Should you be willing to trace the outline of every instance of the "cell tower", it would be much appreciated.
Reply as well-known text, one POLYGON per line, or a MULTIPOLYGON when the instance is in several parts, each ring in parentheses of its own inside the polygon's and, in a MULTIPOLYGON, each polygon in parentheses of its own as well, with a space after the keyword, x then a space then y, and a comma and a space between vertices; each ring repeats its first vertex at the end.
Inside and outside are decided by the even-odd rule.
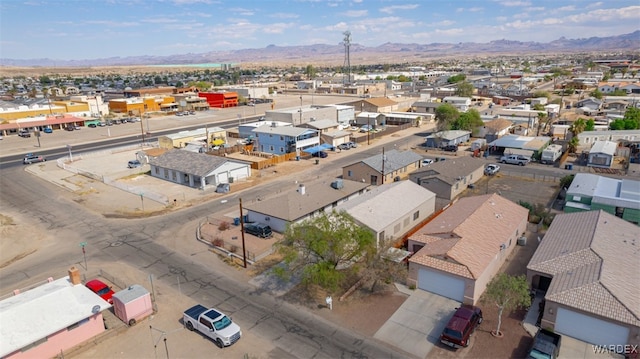
POLYGON ((345 56, 343 68, 343 84, 346 85, 351 84, 351 71, 350 56, 351 34, 350 30, 343 33, 344 37, 343 43, 345 48, 345 56))

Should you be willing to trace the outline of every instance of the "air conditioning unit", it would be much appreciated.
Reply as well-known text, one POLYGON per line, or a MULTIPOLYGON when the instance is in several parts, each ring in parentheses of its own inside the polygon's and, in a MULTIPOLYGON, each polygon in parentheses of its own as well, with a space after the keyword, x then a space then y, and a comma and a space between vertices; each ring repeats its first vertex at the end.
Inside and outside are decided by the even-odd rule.
POLYGON ((523 236, 517 239, 517 245, 522 246, 526 246, 527 238, 523 236))
POLYGON ((343 180, 341 179, 337 179, 331 183, 331 187, 335 189, 342 189, 344 186, 343 180))

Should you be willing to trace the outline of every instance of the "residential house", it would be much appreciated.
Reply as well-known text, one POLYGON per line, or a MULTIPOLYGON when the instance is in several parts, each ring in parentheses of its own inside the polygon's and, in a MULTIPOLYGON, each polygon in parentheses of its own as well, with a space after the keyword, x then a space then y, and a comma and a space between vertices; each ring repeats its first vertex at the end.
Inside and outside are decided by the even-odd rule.
POLYGON ((343 167, 343 171, 342 178, 349 180, 358 181, 374 185, 378 185, 391 182, 400 178, 404 178, 412 171, 418 168, 423 157, 412 151, 400 151, 393 149, 370 157, 355 163, 343 167))
POLYGON ((231 183, 235 181, 249 178, 251 175, 251 168, 249 164, 238 160, 233 160, 227 157, 220 157, 205 154, 179 150, 172 150, 154 158, 150 158, 149 163, 151 168, 150 172, 151 176, 157 178, 199 189, 204 190, 211 187, 215 188, 218 184, 225 183, 231 183))
POLYGON ((457 145, 468 142, 470 138, 471 132, 462 130, 450 130, 446 131, 441 131, 430 135, 426 137, 425 145, 429 148, 440 148, 445 147, 451 145, 457 145))
POLYGON ((602 101, 595 98, 593 98, 589 97, 589 98, 584 99, 577 102, 575 107, 588 109, 588 111, 594 112, 599 111, 602 105, 602 101))
POLYGON ((344 143, 350 142, 352 133, 350 131, 342 130, 336 130, 338 131, 333 131, 321 134, 321 143, 329 145, 328 149, 329 148, 334 148, 344 143))
POLYGON ((621 89, 627 92, 627 94, 640 94, 640 83, 636 82, 634 83, 630 83, 623 85, 621 83, 620 89, 621 89))
POLYGON ((356 110, 371 112, 376 112, 383 113, 397 111, 399 106, 397 102, 390 99, 386 97, 377 97, 373 98, 369 98, 351 102, 344 105, 353 106, 356 110))
POLYGON ((556 216, 527 266, 527 278, 533 288, 544 293, 545 304, 542 308, 541 327, 550 329, 557 333, 596 345, 617 346, 638 345, 640 336, 640 286, 638 286, 640 255, 638 248, 638 227, 604 211, 599 211, 560 214, 556 216))
POLYGON ((512 99, 510 97, 500 96, 497 95, 492 97, 492 102, 497 105, 502 106, 507 106, 511 103, 512 99))
POLYGON ((515 248, 518 238, 525 234, 529 210, 496 194, 486 195, 461 198, 408 238, 408 250, 414 253, 409 262, 408 285, 458 301, 465 304, 476 304, 485 290, 488 284, 515 248))
POLYGON ((170 96, 147 96, 143 97, 135 97, 119 99, 113 99, 108 102, 109 111, 132 115, 136 115, 142 117, 144 113, 151 112, 160 111, 163 109, 162 105, 167 105, 175 103, 174 97, 170 96))
POLYGON ((605 130, 601 131, 587 131, 581 132, 578 136, 579 142, 579 146, 590 146, 597 141, 610 141, 617 142, 622 140, 631 142, 640 141, 640 130, 605 130))
POLYGON ((594 167, 606 168, 610 168, 613 163, 614 158, 617 146, 617 143, 612 141, 595 141, 590 150, 588 156, 587 166, 594 167))
POLYGON ((255 138, 255 134, 253 131, 257 128, 262 126, 267 125, 275 127, 294 127, 291 123, 287 122, 277 121, 267 121, 261 120, 263 121, 258 121, 247 123, 243 123, 238 126, 238 133, 236 137, 246 139, 251 138, 255 138))
POLYGON ((498 118, 484 123, 484 126, 480 127, 478 133, 476 137, 486 138, 485 139, 490 142, 503 136, 509 134, 509 130, 512 128, 513 124, 512 122, 503 118, 498 118))
POLYGON ((441 102, 419 101, 418 101, 413 103, 412 108, 414 111, 420 113, 435 114, 437 108, 443 104, 441 102))
POLYGON ((298 107, 284 109, 270 110, 265 112, 265 117, 267 121, 287 122, 297 126, 316 120, 320 120, 327 119, 337 121, 338 113, 338 108, 331 106, 302 106, 298 107))
POLYGON ((373 128, 377 128, 379 126, 385 126, 385 118, 384 114, 373 112, 360 112, 355 119, 355 125, 360 126, 367 125, 373 128))
POLYGON ((412 172, 409 176, 409 180, 423 187, 436 194, 437 198, 436 208, 439 209, 443 208, 465 191, 471 184, 471 186, 484 177, 484 162, 468 156, 464 156, 444 161, 435 162, 412 172))
POLYGON ((548 101, 548 98, 546 97, 539 97, 535 98, 531 98, 530 100, 530 104, 531 106, 540 105, 547 105, 548 101))
POLYGON ((81 283, 78 269, 72 266, 69 272, 69 276, 55 280, 51 278, 45 283, 31 289, 22 292, 18 290, 14 291, 14 295, 0 301, 0 357, 13 359, 24 358, 51 358, 60 356, 76 346, 88 341, 105 331, 102 312, 112 306, 81 283))
POLYGON ((593 174, 583 173, 577 173, 566 193, 566 201, 564 207, 564 212, 568 213, 598 210, 602 210, 635 224, 640 224, 640 181, 625 179, 617 179, 593 174))
POLYGON ((375 187, 357 197, 337 205, 336 211, 345 211, 354 218, 356 222, 372 231, 379 245, 381 241, 391 241, 395 242, 402 239, 406 234, 431 216, 435 210, 435 194, 421 187, 410 181, 397 181, 375 187))
POLYGON ((409 125, 414 126, 419 125, 425 123, 431 123, 435 120, 435 115, 427 113, 403 112, 395 112, 391 113, 384 113, 385 120, 384 121, 385 125, 409 125))
POLYGON ((306 128, 282 126, 274 126, 267 124, 258 127, 253 130, 257 144, 257 150, 261 152, 274 154, 275 155, 280 155, 288 153, 295 153, 299 156, 304 149, 313 147, 320 144, 320 136, 317 130, 306 128))
POLYGON ((308 128, 317 130, 321 135, 325 133, 332 132, 339 129, 339 124, 335 120, 329 119, 324 120, 313 120, 299 125, 299 127, 304 128, 308 128))
POLYGON ((442 102, 445 103, 450 104, 457 108, 460 112, 465 112, 470 108, 471 102, 471 98, 466 97, 448 96, 443 98, 442 102))
POLYGON ((366 183, 339 179, 329 181, 322 179, 303 183, 296 184, 296 186, 284 191, 273 197, 264 200, 246 203, 243 207, 249 222, 257 222, 267 224, 276 232, 284 233, 288 225, 299 223, 320 213, 329 213, 340 204, 353 199, 363 194, 370 185, 366 183))

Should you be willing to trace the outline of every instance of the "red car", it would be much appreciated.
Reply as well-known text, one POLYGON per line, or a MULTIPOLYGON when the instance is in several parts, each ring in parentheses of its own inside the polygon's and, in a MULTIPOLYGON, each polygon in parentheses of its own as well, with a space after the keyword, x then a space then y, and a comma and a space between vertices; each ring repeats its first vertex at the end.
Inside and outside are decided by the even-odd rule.
POLYGON ((482 312, 481 309, 473 306, 464 305, 456 309, 455 313, 448 323, 440 337, 440 342, 453 348, 458 348, 467 347, 469 344, 469 338, 476 328, 483 320, 482 312))
POLYGON ((114 292, 111 288, 101 281, 96 279, 86 282, 85 286, 98 295, 103 299, 113 305, 112 295, 113 297, 114 292))

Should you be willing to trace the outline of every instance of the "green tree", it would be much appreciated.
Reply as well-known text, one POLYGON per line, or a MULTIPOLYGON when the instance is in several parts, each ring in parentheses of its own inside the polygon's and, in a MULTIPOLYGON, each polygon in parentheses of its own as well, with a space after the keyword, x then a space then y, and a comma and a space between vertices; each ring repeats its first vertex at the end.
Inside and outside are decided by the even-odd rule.
POLYGON ((640 109, 633 107, 626 109, 626 111, 623 119, 619 119, 611 122, 609 127, 613 130, 625 130, 640 129, 640 109))
POLYGON ((483 121, 481 119, 480 113, 475 109, 469 109, 468 111, 460 114, 457 119, 453 120, 451 124, 451 130, 461 130, 472 131, 478 127, 483 125, 483 121))
POLYGON ((455 93, 458 96, 465 97, 469 97, 473 96, 474 87, 471 83, 466 81, 458 82, 455 93))
POLYGON ((625 90, 619 89, 617 89, 608 94, 610 95, 608 96, 628 96, 628 94, 625 90))
POLYGON ((574 179, 575 175, 573 174, 569 175, 568 175, 561 178, 559 183, 561 188, 565 188, 565 189, 569 188, 571 184, 574 179))
POLYGON ((356 223, 350 215, 343 211, 335 212, 329 214, 325 213, 318 216, 290 226, 286 230, 283 240, 277 244, 277 251, 284 256, 284 265, 275 269, 275 273, 282 278, 288 278, 291 273, 301 273, 303 284, 315 284, 330 291, 334 291, 342 286, 346 278, 351 274, 357 273, 360 264, 373 256, 376 249, 375 237, 372 232, 356 223))
POLYGON ((534 98, 541 98, 543 97, 548 99, 552 96, 551 95, 548 91, 535 91, 532 96, 534 98))
POLYGON ((578 118, 580 119, 575 120, 570 126, 568 130, 573 134, 573 137, 576 137, 585 130, 586 126, 586 121, 582 118, 578 118))
POLYGON ((316 77, 317 72, 313 65, 310 64, 306 66, 305 70, 305 74, 307 77, 307 79, 311 80, 316 77))
POLYGON ((451 129, 451 125, 460 115, 460 114, 456 107, 450 104, 442 104, 436 108, 435 113, 435 118, 437 123, 437 127, 439 131, 447 130, 451 129))
POLYGON ((464 74, 456 74, 458 75, 454 75, 448 78, 447 81, 450 84, 458 83, 466 80, 466 75, 464 74))
POLYGON ((598 89, 596 89, 590 93, 590 97, 591 96, 597 99, 602 99, 603 95, 603 93, 598 89))
POLYGON ((543 131, 543 126, 547 126, 545 125, 547 124, 543 125, 544 121, 548 115, 547 114, 546 112, 538 112, 538 127, 536 136, 539 136, 541 131, 542 129, 543 131))
POLYGON ((533 106, 533 110, 540 111, 544 111, 545 109, 544 105, 538 103, 533 106))
POLYGON ((501 329, 502 317, 504 311, 510 312, 520 307, 527 307, 531 305, 531 299, 529 295, 529 287, 525 275, 515 276, 511 276, 505 273, 499 273, 486 287, 483 300, 494 304, 498 307, 498 323, 494 335, 502 335, 501 329))
POLYGON ((573 137, 568 143, 567 149, 569 153, 576 153, 579 144, 579 140, 578 137, 573 137))
POLYGON ((585 131, 594 131, 595 129, 595 123, 594 119, 588 119, 585 124, 585 131))

